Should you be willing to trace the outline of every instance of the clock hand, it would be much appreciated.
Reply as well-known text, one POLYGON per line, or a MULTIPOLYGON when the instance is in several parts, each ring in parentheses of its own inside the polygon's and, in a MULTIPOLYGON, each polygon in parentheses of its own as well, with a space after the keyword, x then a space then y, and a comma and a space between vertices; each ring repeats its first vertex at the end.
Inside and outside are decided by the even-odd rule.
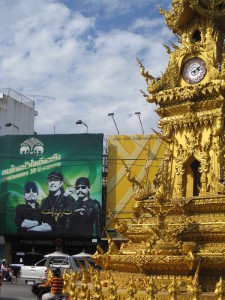
POLYGON ((200 68, 200 66, 197 67, 191 71, 191 75, 193 75, 193 76, 197 74, 199 72, 200 68))

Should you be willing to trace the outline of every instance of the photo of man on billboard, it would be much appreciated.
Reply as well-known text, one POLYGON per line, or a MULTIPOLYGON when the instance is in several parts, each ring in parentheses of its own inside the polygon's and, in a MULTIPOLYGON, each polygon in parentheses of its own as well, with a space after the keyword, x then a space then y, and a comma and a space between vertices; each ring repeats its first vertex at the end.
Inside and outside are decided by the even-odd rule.
POLYGON ((42 222, 42 216, 41 212, 40 207, 37 201, 38 195, 38 188, 35 182, 27 182, 24 187, 24 198, 26 203, 24 204, 17 205, 16 210, 16 214, 15 221, 17 228, 17 233, 20 234, 25 234, 29 232, 46 232, 51 231, 51 226, 46 223, 42 222))
POLYGON ((74 210, 75 202, 74 198, 70 195, 66 195, 64 191, 63 184, 63 176, 61 172, 57 170, 51 172, 48 176, 48 185, 49 193, 47 197, 42 200, 41 207, 41 211, 44 221, 51 226, 51 236, 66 236, 70 235, 71 225, 71 217, 74 210))
POLYGON ((88 178, 84 177, 81 177, 76 180, 75 185, 75 189, 77 197, 78 198, 75 205, 73 216, 73 231, 79 236, 101 237, 101 207, 99 201, 90 198, 90 182, 88 178))

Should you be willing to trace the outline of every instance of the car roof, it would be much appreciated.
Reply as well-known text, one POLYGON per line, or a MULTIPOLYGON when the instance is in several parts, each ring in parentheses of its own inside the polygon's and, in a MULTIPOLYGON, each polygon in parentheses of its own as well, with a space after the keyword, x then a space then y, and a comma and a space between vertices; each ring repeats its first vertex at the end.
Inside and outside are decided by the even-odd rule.
POLYGON ((59 251, 57 251, 52 253, 51 253, 44 256, 44 257, 48 258, 49 257, 63 257, 61 256, 66 257, 70 255, 63 253, 59 251))
POLYGON ((84 253, 86 252, 82 252, 74 255, 71 256, 77 258, 87 257, 91 257, 92 255, 93 254, 84 253))

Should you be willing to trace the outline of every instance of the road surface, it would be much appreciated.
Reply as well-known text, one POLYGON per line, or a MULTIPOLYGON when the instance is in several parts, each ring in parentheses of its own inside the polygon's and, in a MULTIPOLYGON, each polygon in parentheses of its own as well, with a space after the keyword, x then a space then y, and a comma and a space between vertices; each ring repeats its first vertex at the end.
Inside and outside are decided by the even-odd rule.
POLYGON ((13 284, 6 282, 2 282, 2 285, 0 295, 0 299, 3 300, 32 300, 37 299, 37 296, 32 293, 31 291, 31 287, 25 284, 18 279, 18 283, 17 284, 13 284))

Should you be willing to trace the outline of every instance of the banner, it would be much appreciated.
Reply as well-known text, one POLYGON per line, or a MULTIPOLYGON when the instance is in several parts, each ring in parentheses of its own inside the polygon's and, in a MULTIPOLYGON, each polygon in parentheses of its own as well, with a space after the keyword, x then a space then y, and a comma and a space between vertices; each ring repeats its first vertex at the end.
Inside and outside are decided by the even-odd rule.
POLYGON ((0 170, 1 174, 0 195, 0 234, 7 236, 42 237, 100 237, 102 228, 102 158, 103 138, 102 134, 73 134, 69 135, 4 136, 0 137, 0 170))
MULTIPOLYGON (((156 134, 151 135, 121 135, 109 136, 108 143, 108 167, 107 190, 107 200, 106 211, 111 210, 114 216, 116 215, 120 220, 130 218, 132 214, 132 206, 135 202, 133 195, 133 191, 130 180, 128 182, 126 171, 124 164, 130 169, 131 173, 138 181, 143 181, 145 174, 145 165, 148 146, 150 150, 149 156, 150 162, 150 167, 148 177, 152 184, 159 167, 161 165, 163 156, 165 151, 166 143, 159 139, 156 134)), ((106 225, 107 229, 113 229, 115 224, 109 217, 107 212, 106 219, 106 225)))

